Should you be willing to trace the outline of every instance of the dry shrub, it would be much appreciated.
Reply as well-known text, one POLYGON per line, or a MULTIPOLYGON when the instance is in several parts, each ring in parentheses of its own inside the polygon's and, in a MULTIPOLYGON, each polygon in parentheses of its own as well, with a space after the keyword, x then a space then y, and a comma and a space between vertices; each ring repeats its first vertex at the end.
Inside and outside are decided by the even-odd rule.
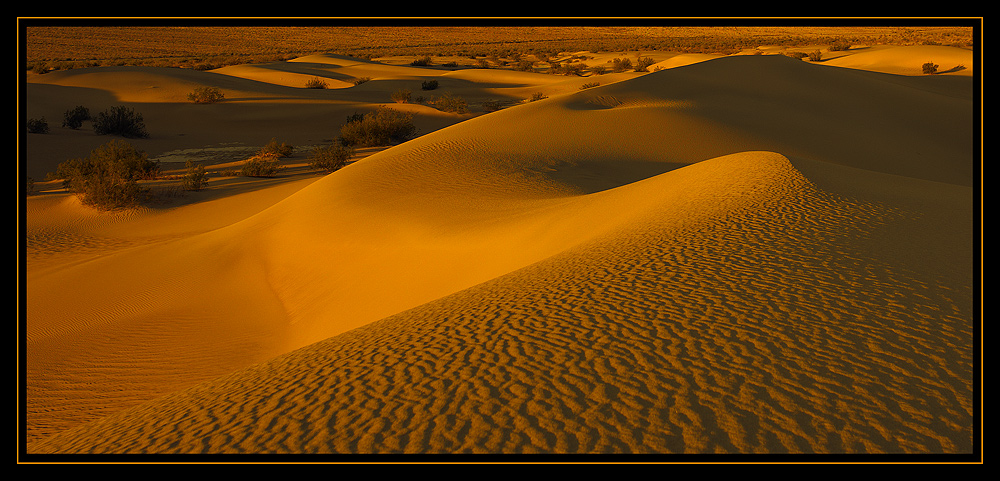
POLYGON ((199 87, 194 90, 194 92, 188 94, 188 100, 197 103, 215 103, 224 100, 224 95, 220 89, 216 87, 199 87))
POLYGON ((89 157, 81 159, 70 159, 60 164, 52 177, 63 180, 63 185, 71 191, 80 195, 83 203, 103 210, 131 207, 138 204, 148 195, 149 189, 139 185, 138 180, 155 178, 159 172, 159 166, 157 162, 149 160, 145 153, 134 148, 131 144, 119 139, 115 139, 91 152, 89 157))
POLYGON ((275 177, 284 167, 280 165, 280 159, 277 154, 268 152, 261 152, 245 160, 240 171, 241 175, 249 177, 275 177))
POLYGON ((270 142, 263 147, 260 151, 261 154, 272 154, 278 157, 288 157, 292 154, 294 147, 284 142, 278 143, 275 138, 272 138, 270 142))
POLYGON ((362 115, 356 114, 348 117, 348 122, 341 127, 339 139, 342 145, 362 147, 387 145, 408 140, 414 135, 416 129, 412 121, 412 114, 399 111, 385 107, 379 107, 375 111, 362 115))
POLYGON ((333 172, 345 166, 349 158, 354 155, 354 148, 340 144, 335 144, 327 147, 314 147, 309 163, 310 168, 317 170, 324 170, 327 172, 333 172))
POLYGON ((204 166, 201 164, 194 164, 191 160, 187 160, 186 163, 187 172, 182 179, 182 186, 184 190, 197 191, 202 189, 208 184, 207 175, 204 166))
POLYGON ((93 125, 95 132, 99 135, 118 135, 128 138, 147 138, 149 135, 144 124, 142 115, 136 112, 132 109, 124 106, 116 106, 101 112, 94 118, 93 125))

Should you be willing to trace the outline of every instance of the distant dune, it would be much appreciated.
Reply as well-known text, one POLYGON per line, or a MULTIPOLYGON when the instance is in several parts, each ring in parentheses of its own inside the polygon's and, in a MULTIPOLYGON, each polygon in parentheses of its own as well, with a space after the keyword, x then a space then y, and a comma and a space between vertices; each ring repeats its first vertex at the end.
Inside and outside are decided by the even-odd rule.
MULTIPOLYGON (((489 69, 423 69, 324 56, 207 71, 118 67, 56 72, 28 79, 28 116, 54 119, 76 104, 128 103, 144 113, 152 137, 135 143, 155 157, 187 149, 261 145, 273 137, 303 146, 331 142, 345 116, 384 104, 412 112, 423 136, 370 154, 327 176, 293 174, 259 183, 228 179, 174 204, 101 214, 57 190, 27 198, 26 367, 25 371, 28 453, 971 453, 973 448, 975 192, 981 167, 975 158, 971 55, 957 47, 862 49, 818 64, 778 55, 664 58, 655 72, 569 77, 489 69), (419 89, 428 78, 471 103, 469 114, 449 114, 421 104, 392 104, 388 94, 400 88, 419 89), (185 95, 200 84, 220 87, 227 101, 214 105, 191 105, 185 95), (487 99, 505 100, 505 109, 483 114, 477 105, 487 99), (919 75, 924 61, 938 62, 945 74, 919 75), (305 89, 306 80, 326 78, 329 89, 305 89)), ((28 170, 35 176, 108 140, 88 132, 58 129, 47 135, 28 135, 28 170)))

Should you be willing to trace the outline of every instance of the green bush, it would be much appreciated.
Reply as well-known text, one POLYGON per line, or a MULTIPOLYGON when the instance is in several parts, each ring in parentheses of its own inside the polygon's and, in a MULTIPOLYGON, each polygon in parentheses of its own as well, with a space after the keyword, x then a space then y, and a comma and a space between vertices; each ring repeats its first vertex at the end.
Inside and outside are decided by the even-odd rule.
POLYGON ((95 132, 100 135, 118 135, 128 138, 147 138, 149 135, 144 124, 142 115, 137 113, 131 109, 124 106, 116 106, 99 113, 94 120, 93 124, 95 132))
POLYGON ((55 173, 49 176, 63 180, 63 185, 71 191, 80 195, 83 202, 96 208, 108 210, 133 206, 138 204, 150 190, 139 185, 138 180, 155 178, 159 172, 159 166, 157 162, 149 160, 144 152, 138 150, 123 140, 115 139, 91 152, 89 157, 81 159, 71 159, 59 164, 55 173))
POLYGON ((91 118, 89 111, 86 107, 78 106, 71 110, 67 110, 64 114, 64 120, 62 126, 73 129, 77 129, 82 126, 82 122, 91 118))
POLYGON ((309 163, 310 168, 317 170, 324 170, 327 172, 333 172, 345 166, 348 159, 354 155, 354 148, 340 144, 335 144, 327 147, 314 147, 309 163))
POLYGON ((279 156, 277 154, 268 152, 261 152, 245 160, 240 171, 241 175, 249 177, 273 177, 284 168, 280 164, 279 156))
POLYGON ((200 190, 208 184, 207 175, 204 166, 201 164, 194 164, 191 160, 187 160, 186 163, 187 172, 182 179, 182 186, 185 190, 196 191, 200 190))
POLYGON ((357 114, 348 117, 348 122, 341 127, 339 140, 342 145, 362 147, 387 145, 408 140, 414 135, 416 129, 412 121, 412 114, 401 112, 385 107, 379 107, 375 111, 362 115, 357 114))
POLYGON ((194 92, 188 94, 188 100, 197 103, 215 103, 224 100, 224 94, 218 87, 199 87, 194 90, 194 92))
POLYGON ((49 128, 47 122, 43 116, 42 118, 38 119, 28 119, 26 125, 27 131, 30 133, 34 133, 45 134, 49 132, 49 128))
POLYGON ((922 72, 925 74, 933 74, 937 72, 938 66, 932 62, 927 62, 922 65, 922 72))

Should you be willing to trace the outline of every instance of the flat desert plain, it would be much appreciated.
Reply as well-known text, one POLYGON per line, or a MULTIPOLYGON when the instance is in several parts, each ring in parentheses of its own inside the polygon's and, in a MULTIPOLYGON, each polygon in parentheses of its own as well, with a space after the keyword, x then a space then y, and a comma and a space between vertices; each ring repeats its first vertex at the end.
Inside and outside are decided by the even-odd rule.
POLYGON ((818 63, 782 55, 659 55, 648 73, 623 72, 581 77, 495 69, 446 69, 317 54, 280 62, 207 70, 148 67, 93 67, 26 75, 27 117, 49 119, 48 134, 26 134, 27 173, 36 180, 24 217, 23 429, 27 454, 76 453, 377 453, 583 454, 788 453, 929 454, 972 453, 976 444, 977 190, 981 164, 977 156, 973 56, 970 50, 939 45, 854 48, 818 63), (95 112, 121 104, 140 112, 151 136, 127 141, 161 163, 161 179, 146 183, 161 195, 137 208, 99 212, 43 176, 68 158, 79 158, 112 139, 84 126, 78 130, 57 126, 63 112, 79 104, 95 112), (400 144, 359 150, 346 167, 324 176, 306 166, 311 147, 331 144, 348 116, 382 106, 412 113, 418 136, 400 144), (273 138, 296 147, 284 170, 271 179, 223 175, 273 138), (468 101, 469 113, 448 113, 418 102, 394 103, 389 96, 403 87, 417 95, 450 93, 468 101), (188 159, 204 163, 210 184, 200 192, 170 189, 188 159), (221 88, 226 100, 211 105, 189 102, 188 93, 205 86, 221 88), (310 78, 325 79, 328 89, 304 88, 310 78), (478 106, 497 99, 504 108, 486 113, 478 106), (928 60, 941 66, 934 76, 920 72, 928 60), (433 93, 419 90, 429 80, 439 81, 433 93))

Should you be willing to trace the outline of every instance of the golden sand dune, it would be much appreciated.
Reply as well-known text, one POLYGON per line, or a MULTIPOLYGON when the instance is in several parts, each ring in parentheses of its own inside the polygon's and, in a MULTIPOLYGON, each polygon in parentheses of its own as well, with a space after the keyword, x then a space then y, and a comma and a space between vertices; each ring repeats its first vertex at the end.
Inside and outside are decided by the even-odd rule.
MULTIPOLYGON (((968 78, 907 77, 815 65, 780 56, 739 56, 701 61, 581 91, 554 84, 553 97, 463 121, 367 157, 333 174, 175 210, 103 216, 86 212, 71 198, 29 201, 29 232, 50 243, 91 242, 93 255, 58 254, 60 261, 29 263, 26 324, 29 453, 777 453, 959 453, 972 451, 973 170, 971 85, 968 78)), ((433 73, 481 92, 540 88, 527 74, 433 73)), ((334 61, 324 57, 303 61, 313 71, 334 61)))
POLYGON ((864 48, 839 57, 831 59, 823 63, 833 66, 855 68, 902 75, 919 75, 923 73, 922 65, 929 62, 937 65, 937 72, 971 77, 974 73, 973 56, 971 51, 946 46, 930 45, 886 47, 888 46, 864 48))

